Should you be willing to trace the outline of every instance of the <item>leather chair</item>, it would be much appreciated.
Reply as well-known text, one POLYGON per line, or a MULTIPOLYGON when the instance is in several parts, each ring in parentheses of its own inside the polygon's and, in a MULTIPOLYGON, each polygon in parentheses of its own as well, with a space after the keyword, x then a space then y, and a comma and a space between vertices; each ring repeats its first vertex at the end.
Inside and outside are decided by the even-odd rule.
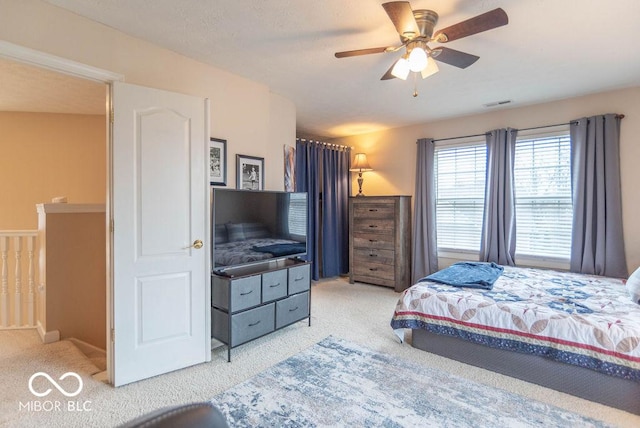
POLYGON ((123 425, 122 428, 173 428, 177 427, 194 428, 229 428, 224 416, 212 403, 204 402, 169 407, 160 409, 139 417, 123 425))

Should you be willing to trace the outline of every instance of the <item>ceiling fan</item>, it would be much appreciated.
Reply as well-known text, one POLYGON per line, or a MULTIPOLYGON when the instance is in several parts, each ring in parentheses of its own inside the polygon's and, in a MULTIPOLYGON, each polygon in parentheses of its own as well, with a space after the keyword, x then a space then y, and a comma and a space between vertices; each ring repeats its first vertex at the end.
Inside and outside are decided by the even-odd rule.
POLYGON ((381 4, 399 33, 401 45, 396 46, 380 47, 339 52, 335 53, 336 58, 340 58, 388 52, 396 52, 404 48, 405 52, 389 69, 380 80, 386 80, 394 78, 406 79, 411 71, 418 73, 424 78, 438 72, 438 66, 432 59, 464 69, 476 62, 480 58, 474 55, 441 46, 430 48, 427 43, 446 43, 508 24, 508 17, 503 9, 498 8, 443 29, 433 33, 438 20, 438 13, 426 9, 412 10, 409 1, 395 1, 381 4))

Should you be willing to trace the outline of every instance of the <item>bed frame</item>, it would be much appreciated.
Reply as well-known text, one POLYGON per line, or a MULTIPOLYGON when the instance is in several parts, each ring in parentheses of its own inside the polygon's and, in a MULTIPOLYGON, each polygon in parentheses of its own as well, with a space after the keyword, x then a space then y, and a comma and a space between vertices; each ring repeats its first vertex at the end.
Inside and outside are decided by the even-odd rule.
POLYGON ((529 382, 635 414, 640 416, 640 382, 610 376, 593 370, 556 361, 538 356, 497 349, 466 341, 458 338, 436 334, 420 329, 412 329, 412 346, 425 351, 529 382))

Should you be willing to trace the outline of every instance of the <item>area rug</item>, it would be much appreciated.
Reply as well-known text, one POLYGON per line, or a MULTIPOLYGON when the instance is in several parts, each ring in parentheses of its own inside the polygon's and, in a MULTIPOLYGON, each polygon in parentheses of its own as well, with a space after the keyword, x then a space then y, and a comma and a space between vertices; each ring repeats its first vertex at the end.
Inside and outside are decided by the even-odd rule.
POLYGON ((379 353, 353 343, 330 336, 308 349, 276 365, 215 397, 212 401, 228 418, 231 427, 442 427, 446 426, 467 427, 603 427, 607 424, 514 394, 391 356, 379 353))

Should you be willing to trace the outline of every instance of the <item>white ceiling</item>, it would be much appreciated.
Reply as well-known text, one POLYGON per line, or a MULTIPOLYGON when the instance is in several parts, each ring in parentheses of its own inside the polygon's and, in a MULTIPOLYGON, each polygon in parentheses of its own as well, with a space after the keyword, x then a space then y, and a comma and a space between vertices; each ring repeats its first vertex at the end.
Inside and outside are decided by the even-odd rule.
POLYGON ((410 80, 378 80, 401 53, 391 53, 336 59, 333 54, 339 51, 398 44, 398 35, 381 5, 385 0, 179 0, 45 0, 51 3, 134 36, 269 86, 271 90, 292 100, 296 104, 299 134, 329 137, 348 135, 487 111, 483 104, 505 100, 513 101, 507 108, 625 87, 640 85, 640 51, 637 46, 640 36, 640 0, 412 0, 412 9, 432 9, 440 15, 437 30, 501 6, 510 18, 507 26, 448 43, 447 47, 481 56, 480 60, 465 70, 440 63, 440 73, 417 82, 418 97, 412 97, 414 83, 410 80))
POLYGON ((63 113, 70 114, 106 114, 106 85, 23 64, 0 58, 0 111, 37 112, 63 113))

